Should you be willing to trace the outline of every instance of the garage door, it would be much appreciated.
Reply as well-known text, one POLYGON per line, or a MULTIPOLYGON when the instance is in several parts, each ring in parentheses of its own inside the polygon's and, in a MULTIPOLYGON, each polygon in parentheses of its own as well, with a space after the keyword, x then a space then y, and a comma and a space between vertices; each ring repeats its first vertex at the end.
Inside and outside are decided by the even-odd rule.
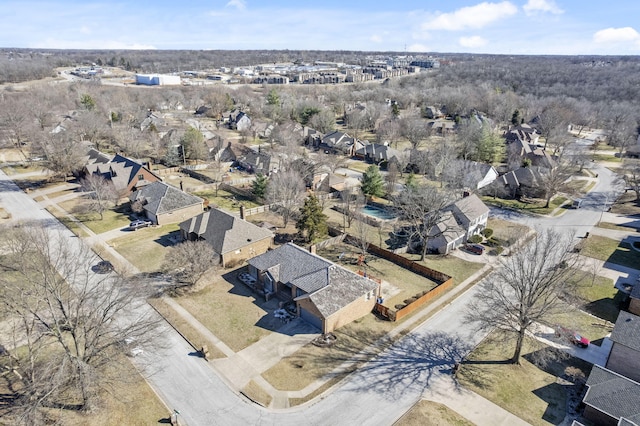
POLYGON ((316 327, 321 331, 322 331, 322 323, 321 319, 315 316, 305 309, 301 307, 301 318, 305 320, 307 322, 316 327))

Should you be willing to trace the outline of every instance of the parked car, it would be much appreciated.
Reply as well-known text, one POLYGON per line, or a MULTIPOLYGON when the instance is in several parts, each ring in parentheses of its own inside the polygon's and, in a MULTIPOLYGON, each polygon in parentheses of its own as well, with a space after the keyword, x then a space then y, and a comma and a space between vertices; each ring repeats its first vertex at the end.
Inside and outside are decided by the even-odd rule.
POLYGON ((135 220, 129 224, 129 229, 134 231, 138 229, 147 227, 151 225, 152 223, 151 221, 143 220, 135 220))
POLYGON ((572 344, 581 348, 587 348, 591 342, 586 338, 575 331, 561 326, 556 326, 556 334, 558 337, 562 337, 569 341, 572 344))
POLYGON ((105 274, 111 272, 115 269, 110 261, 103 260, 98 263, 94 268, 96 273, 105 274))
POLYGON ((464 244, 463 249, 469 252, 474 254, 481 255, 484 253, 485 247, 481 245, 477 244, 464 244))

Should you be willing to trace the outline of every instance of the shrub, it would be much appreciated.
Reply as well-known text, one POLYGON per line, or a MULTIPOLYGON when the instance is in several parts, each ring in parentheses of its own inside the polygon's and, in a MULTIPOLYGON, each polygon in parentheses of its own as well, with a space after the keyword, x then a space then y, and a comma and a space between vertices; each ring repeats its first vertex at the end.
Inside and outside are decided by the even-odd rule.
POLYGON ((404 308, 407 305, 401 304, 397 304, 394 306, 396 310, 400 310, 404 308))
POLYGON ((493 234, 493 229, 489 228, 485 228, 485 229, 481 231, 481 233, 485 238, 490 239, 493 234))
POLYGON ((475 234, 477 235, 473 235, 469 238, 469 242, 477 244, 483 241, 483 237, 479 235, 475 234))
POLYGON ((495 255, 500 255, 504 250, 504 248, 500 246, 497 246, 491 250, 490 254, 495 255))

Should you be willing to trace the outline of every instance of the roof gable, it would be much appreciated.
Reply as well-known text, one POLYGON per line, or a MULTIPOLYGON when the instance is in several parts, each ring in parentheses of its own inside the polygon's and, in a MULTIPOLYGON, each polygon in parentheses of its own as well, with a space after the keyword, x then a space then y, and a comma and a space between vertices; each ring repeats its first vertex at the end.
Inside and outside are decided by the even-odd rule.
POLYGON ((623 417, 631 421, 636 423, 640 422, 640 384, 598 365, 594 365, 587 381, 588 389, 583 400, 584 403, 614 418, 619 419, 623 417))
POLYGON ((620 312, 612 332, 610 338, 614 343, 617 343, 638 351, 640 357, 640 317, 625 311, 620 311, 620 312))
POLYGON ((219 209, 212 209, 179 224, 180 229, 188 233, 194 233, 209 243, 217 253, 223 254, 240 249, 252 243, 273 237, 273 233, 267 229, 259 227, 238 217, 225 212, 219 209))
POLYGON ((130 198, 133 201, 138 200, 147 202, 143 205, 144 209, 156 215, 167 213, 190 206, 204 203, 201 198, 188 194, 174 187, 161 182, 154 182, 149 185, 143 187, 132 194, 130 198))

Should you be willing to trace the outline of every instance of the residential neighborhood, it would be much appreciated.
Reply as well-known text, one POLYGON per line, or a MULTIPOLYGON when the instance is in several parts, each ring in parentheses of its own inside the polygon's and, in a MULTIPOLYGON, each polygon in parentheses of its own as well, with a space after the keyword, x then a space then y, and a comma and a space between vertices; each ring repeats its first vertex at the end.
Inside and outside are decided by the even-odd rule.
POLYGON ((424 87, 469 65, 469 59, 368 55, 360 68, 318 60, 314 66, 277 61, 229 69, 185 71, 179 76, 139 71, 134 84, 94 84, 97 79, 113 80, 117 67, 100 66, 100 74, 78 62, 75 79, 32 85, 22 91, 2 89, 0 121, 0 285, 4 302, 0 310, 1 390, 12 399, 0 408, 11 424, 93 424, 109 410, 109 424, 329 424, 426 424, 428 418, 444 419, 442 424, 634 424, 639 422, 640 356, 640 215, 636 145, 639 139, 632 114, 580 120, 578 104, 516 92, 488 92, 507 105, 503 111, 477 99, 468 105, 450 96, 447 79, 439 80, 439 96, 424 87), (6 111, 19 110, 23 98, 40 96, 43 87, 58 97, 41 123, 28 111, 18 125, 6 111), (217 82, 193 90, 199 80, 217 82))

